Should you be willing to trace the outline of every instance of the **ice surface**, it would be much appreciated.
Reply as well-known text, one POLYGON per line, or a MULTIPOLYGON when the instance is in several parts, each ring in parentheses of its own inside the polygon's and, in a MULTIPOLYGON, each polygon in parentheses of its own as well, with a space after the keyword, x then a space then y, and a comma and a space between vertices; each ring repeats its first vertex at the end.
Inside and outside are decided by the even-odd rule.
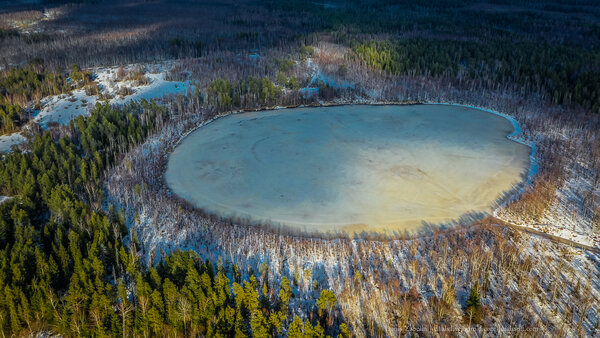
POLYGON ((431 105, 397 106, 355 106, 288 109, 231 115, 217 120, 197 130, 186 137, 170 156, 166 177, 167 182, 174 192, 199 207, 225 216, 244 217, 254 221, 285 225, 308 231, 339 231, 352 232, 389 230, 393 231, 416 230, 425 222, 429 224, 446 223, 472 212, 490 212, 495 201, 527 176, 530 148, 506 138, 513 132, 513 125, 505 118, 479 110, 466 107, 431 105))

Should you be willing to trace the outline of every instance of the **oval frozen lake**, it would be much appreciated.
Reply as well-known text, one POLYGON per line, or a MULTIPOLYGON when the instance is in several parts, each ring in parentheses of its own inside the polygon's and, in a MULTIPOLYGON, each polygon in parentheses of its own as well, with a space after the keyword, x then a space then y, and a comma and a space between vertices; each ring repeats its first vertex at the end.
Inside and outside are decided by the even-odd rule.
POLYGON ((506 138, 514 131, 511 122, 500 116, 472 108, 446 105, 348 105, 316 108, 298 108, 235 114, 220 118, 194 131, 179 144, 170 156, 165 176, 167 183, 174 193, 198 207, 225 217, 243 217, 253 222, 287 226, 310 232, 414 231, 425 224, 436 225, 449 223, 466 215, 490 212, 494 204, 501 196, 523 181, 529 167, 530 148, 506 138))

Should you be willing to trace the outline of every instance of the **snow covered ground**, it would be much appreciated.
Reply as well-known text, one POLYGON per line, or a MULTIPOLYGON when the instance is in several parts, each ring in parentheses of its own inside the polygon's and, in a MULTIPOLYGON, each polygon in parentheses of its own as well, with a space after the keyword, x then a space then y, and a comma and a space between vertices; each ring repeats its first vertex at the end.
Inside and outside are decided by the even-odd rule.
POLYGON ((80 115, 84 115, 89 114, 90 109, 95 105, 97 99, 96 96, 87 96, 84 89, 73 90, 70 94, 49 97, 42 100, 42 110, 35 116, 34 121, 38 122, 44 129, 48 128, 48 123, 56 123, 62 125, 68 124, 73 119, 80 115))
MULTIPOLYGON (((118 67, 100 68, 92 70, 102 95, 109 99, 103 100, 97 95, 87 95, 83 88, 74 91, 69 95, 52 96, 44 100, 42 111, 34 118, 42 127, 46 128, 50 122, 61 124, 66 124, 79 115, 85 115, 89 113, 97 102, 101 101, 113 104, 124 104, 136 100, 147 99, 158 99, 171 94, 184 94, 190 86, 190 82, 178 82, 165 80, 167 69, 162 65, 144 66, 148 71, 145 75, 149 83, 141 85, 129 80, 119 80, 117 76, 118 67), (134 92, 130 95, 120 95, 122 88, 128 88, 134 92)), ((123 68, 126 72, 134 71, 139 65, 131 65, 123 68)))
POLYGON ((338 78, 335 76, 323 73, 321 67, 311 58, 307 58, 305 63, 306 69, 309 74, 310 81, 307 87, 301 88, 299 91, 300 94, 306 97, 315 97, 318 95, 319 85, 322 82, 327 86, 338 89, 349 89, 355 87, 355 83, 342 79, 338 78))
MULTIPOLYGON (((92 69, 92 73, 100 91, 98 95, 88 95, 83 87, 68 94, 57 95, 41 99, 42 107, 40 112, 36 114, 33 120, 46 130, 51 124, 65 125, 78 116, 89 114, 97 102, 106 102, 121 105, 136 100, 147 99, 159 99, 167 95, 176 94, 185 94, 192 85, 188 82, 167 81, 165 78, 167 73, 171 68, 171 63, 144 65, 131 65, 123 67, 123 71, 127 73, 138 70, 142 70, 148 84, 140 84, 126 78, 120 80, 118 75, 119 67, 108 67, 92 69), (122 96, 125 87, 131 94, 122 96)), ((18 133, 0 136, 0 152, 9 152, 12 146, 26 142, 26 138, 18 133)))
MULTIPOLYGON (((466 235, 461 231, 407 240, 377 241, 357 239, 340 239, 330 240, 298 237, 259 228, 210 220, 194 210, 181 211, 181 203, 164 190, 161 170, 156 170, 173 145, 187 134, 187 128, 181 124, 168 124, 163 131, 135 149, 107 175, 107 194, 110 201, 123 209, 138 237, 144 244, 143 259, 154 262, 168 251, 189 249, 208 259, 222 259, 226 265, 235 262, 240 266, 252 266, 255 272, 261 263, 269 265, 268 276, 295 276, 293 307, 298 315, 303 315, 304 304, 315 297, 313 285, 325 286, 335 292, 345 317, 355 327, 362 328, 363 313, 372 314, 382 328, 387 328, 390 336, 396 336, 390 314, 398 314, 399 304, 391 300, 393 290, 406 291, 414 285, 425 301, 433 296, 442 297, 444 283, 451 281, 456 287, 456 304, 452 312, 459 318, 475 276, 484 268, 489 286, 483 301, 485 305, 502 312, 494 315, 495 324, 489 328, 496 335, 504 328, 530 327, 532 322, 543 332, 552 328, 563 327, 567 336, 575 336, 576 328, 568 315, 573 303, 585 310, 582 332, 591 334, 597 321, 597 306, 588 307, 599 298, 597 281, 598 271, 598 256, 593 253, 526 233, 508 237, 500 232, 497 236, 499 242, 489 240, 488 232, 466 230, 466 235), (137 196, 130 187, 137 182, 159 182, 137 196), (364 276, 357 282, 354 278, 356 270, 364 276), (590 296, 576 298, 575 294, 585 294, 589 292, 590 296)), ((242 271, 244 278, 249 275, 249 269, 242 271)))
POLYGON ((565 185, 556 191, 556 199, 550 208, 545 213, 539 222, 519 218, 503 209, 500 209, 495 212, 495 216, 506 222, 513 224, 530 228, 577 243, 593 247, 600 248, 600 235, 593 231, 589 218, 577 212, 573 205, 574 203, 578 203, 582 196, 576 191, 581 184, 581 177, 570 178, 565 185))
MULTIPOLYGON (((501 312, 493 316, 500 319, 491 328, 492 334, 501 335, 502 327, 512 328, 527 327, 534 323, 542 332, 560 327, 564 336, 577 336, 575 322, 582 322, 583 332, 593 336, 598 326, 597 304, 585 312, 586 305, 573 294, 583 294, 589 284, 591 297, 586 297, 598 304, 598 255, 594 252, 569 246, 543 237, 520 232, 507 237, 512 230, 502 230, 494 236, 500 242, 490 241, 487 235, 476 240, 478 231, 467 230, 467 236, 462 238, 461 231, 435 236, 426 236, 407 241, 329 240, 296 237, 241 224, 212 221, 193 210, 182 211, 180 202, 164 189, 162 171, 156 169, 180 138, 188 133, 190 126, 180 122, 166 128, 127 155, 128 160, 115 167, 107 177, 107 194, 110 201, 124 209, 132 227, 145 244, 144 259, 156 260, 166 252, 179 249, 193 249, 205 258, 235 261, 240 266, 253 266, 255 272, 260 263, 269 264, 269 273, 300 277, 293 306, 300 308, 297 302, 308 299, 314 282, 336 291, 341 306, 349 322, 359 329, 364 325, 360 320, 365 312, 377 319, 380 328, 390 327, 386 317, 399 318, 399 304, 391 301, 392 281, 400 281, 397 289, 405 291, 413 285, 429 300, 432 295, 443 296, 439 286, 448 281, 456 285, 458 303, 453 311, 460 314, 474 278, 483 268, 489 271, 485 278, 490 284, 483 304, 501 312), (133 183, 156 182, 138 196, 131 192, 133 183), (365 276, 357 288, 351 281, 355 271, 365 276), (584 316, 579 315, 576 306, 581 306, 584 316), (133 163, 133 169, 129 167, 124 163, 133 163)), ((413 95, 408 92, 399 101, 428 101, 461 103, 483 106, 515 116, 523 128, 522 141, 535 140, 540 152, 546 148, 535 137, 544 132, 533 129, 521 110, 500 105, 492 99, 459 101, 440 96, 436 100, 426 95, 413 95)), ((562 198, 559 202, 565 209, 551 214, 563 214, 565 223, 557 223, 565 229, 574 224, 578 227, 582 225, 569 211, 562 198)), ((362 97, 363 103, 378 103, 392 101, 391 96, 362 97)), ((569 180, 566 186, 571 187, 579 183, 569 180)), ((361 99, 357 98, 344 103, 355 103, 361 99)), ((558 193, 562 196, 578 195, 574 192, 570 194, 558 193)), ((392 331, 386 331, 389 336, 398 336, 392 331)), ((473 335, 473 331, 467 331, 465 336, 473 335)), ((365 88, 365 93, 374 92, 369 88, 365 88)), ((564 239, 573 234, 563 233, 564 239)), ((533 111, 529 106, 523 110, 533 111)), ((577 241, 585 239, 571 237, 577 241)))
POLYGON ((21 144, 25 142, 26 138, 19 133, 12 133, 14 134, 0 136, 0 153, 6 152, 10 151, 12 146, 21 144))
POLYGON ((131 101, 144 99, 148 100, 161 98, 167 95, 176 94, 185 94, 191 85, 189 82, 183 82, 169 81, 165 80, 166 73, 162 72, 161 73, 149 74, 145 74, 150 81, 149 85, 141 86, 133 86, 135 93, 131 95, 123 97, 117 96, 110 101, 111 104, 123 104, 131 101))

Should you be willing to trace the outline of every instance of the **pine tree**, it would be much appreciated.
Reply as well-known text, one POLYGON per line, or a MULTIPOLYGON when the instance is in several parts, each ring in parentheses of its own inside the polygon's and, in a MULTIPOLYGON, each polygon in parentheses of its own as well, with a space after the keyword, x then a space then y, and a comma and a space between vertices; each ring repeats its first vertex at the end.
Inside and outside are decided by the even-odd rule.
POLYGON ((290 325, 288 329, 288 332, 287 337, 290 338, 302 338, 304 334, 303 333, 302 328, 303 330, 303 324, 301 319, 296 315, 293 321, 290 325))
POLYGON ((280 310, 286 317, 287 315, 289 302, 292 295, 291 287, 289 281, 284 275, 281 279, 279 297, 280 310))
POLYGON ((351 337, 351 333, 348 327, 345 323, 342 323, 340 326, 340 333, 338 336, 338 338, 349 338, 351 337))
POLYGON ((474 286, 471 289, 471 290, 470 294, 467 300, 467 307, 471 307, 478 308, 481 306, 481 301, 479 291, 479 286, 477 281, 474 286))
POLYGON ((337 303, 337 300, 335 294, 330 290, 324 289, 326 290, 322 290, 319 299, 317 299, 316 304, 318 309, 321 316, 325 316, 326 313, 330 312, 337 303))
POLYGON ((469 296, 467 302, 465 310, 465 314, 468 320, 468 324, 471 325, 472 323, 479 324, 481 321, 481 298, 479 292, 479 286, 477 282, 472 288, 469 296))

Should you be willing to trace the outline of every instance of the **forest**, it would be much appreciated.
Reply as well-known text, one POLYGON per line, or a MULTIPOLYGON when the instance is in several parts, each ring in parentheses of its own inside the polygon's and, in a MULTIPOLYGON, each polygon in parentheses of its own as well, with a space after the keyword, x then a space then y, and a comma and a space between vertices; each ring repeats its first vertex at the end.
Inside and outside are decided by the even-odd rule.
POLYGON ((529 92, 546 94, 554 105, 567 105, 576 104, 594 113, 600 113, 600 51, 596 49, 557 47, 543 43, 499 41, 486 43, 445 40, 410 39, 393 41, 371 41, 363 43, 355 43, 352 48, 356 56, 370 67, 395 75, 414 75, 451 78, 460 85, 465 79, 475 79, 488 86, 516 85, 529 92))
POLYGON ((74 64, 68 73, 54 72, 44 69, 43 65, 30 64, 22 68, 11 67, 6 71, 0 73, 0 134, 14 132, 31 117, 31 112, 28 108, 39 108, 41 105, 40 100, 45 97, 67 93, 72 90, 87 84, 93 79, 90 71, 82 71, 74 64))
POLYGON ((285 277, 273 282, 267 278, 267 265, 260 271, 254 271, 249 280, 242 280, 237 265, 230 271, 225 270, 222 263, 203 260, 192 251, 173 251, 156 266, 143 265, 138 258, 139 243, 135 233, 129 231, 121 214, 112 207, 104 208, 101 182, 106 168, 114 163, 120 154, 144 140, 166 117, 165 107, 146 101, 119 108, 99 104, 90 117, 77 117, 58 139, 46 133, 33 139, 31 153, 11 152, 0 161, 0 195, 16 196, 0 205, 0 287, 3 291, 0 300, 0 329, 3 335, 18 335, 49 330, 66 335, 85 336, 176 335, 197 336, 260 336, 281 334, 284 329, 305 337, 321 337, 338 334, 349 338, 349 331, 336 310, 337 300, 331 291, 324 289, 314 304, 315 316, 305 320, 289 317, 288 304, 293 295, 289 280, 285 277))
POLYGON ((222 79, 217 79, 210 84, 208 89, 209 99, 209 103, 214 105, 221 111, 231 110, 232 108, 251 107, 254 102, 264 106, 269 106, 274 104, 282 96, 281 87, 274 85, 270 78, 264 77, 262 79, 252 77, 232 83, 228 80, 222 79))
POLYGON ((329 1, 271 0, 44 1, 44 5, 0 1, 0 135, 23 131, 29 143, 0 157, 0 330, 3 336, 51 335, 80 336, 273 336, 307 337, 478 335, 512 335, 511 329, 535 329, 552 336, 595 336, 599 330, 598 253, 592 248, 600 230, 600 37, 599 8, 595 1, 449 1, 333 0, 329 1), (409 104, 436 102, 482 107, 515 119, 522 128, 518 139, 534 147, 538 172, 520 195, 505 200, 497 213, 472 224, 458 224, 456 228, 434 229, 425 236, 412 237, 402 232, 391 239, 366 232, 349 239, 275 230, 267 224, 252 226, 242 219, 224 219, 196 209, 170 193, 164 182, 165 159, 183 137, 200 126, 229 113, 277 107, 358 103, 409 104), (64 126, 25 129, 49 96, 67 94, 83 87, 87 94, 103 98, 94 67, 113 67, 118 80, 137 80, 136 85, 152 85, 144 73, 155 67, 167 80, 188 81, 193 87, 186 94, 155 101, 142 100, 117 106, 99 104, 64 126), (557 232, 593 239, 577 246, 554 238, 557 232), (538 233, 522 230, 533 225, 538 233))

